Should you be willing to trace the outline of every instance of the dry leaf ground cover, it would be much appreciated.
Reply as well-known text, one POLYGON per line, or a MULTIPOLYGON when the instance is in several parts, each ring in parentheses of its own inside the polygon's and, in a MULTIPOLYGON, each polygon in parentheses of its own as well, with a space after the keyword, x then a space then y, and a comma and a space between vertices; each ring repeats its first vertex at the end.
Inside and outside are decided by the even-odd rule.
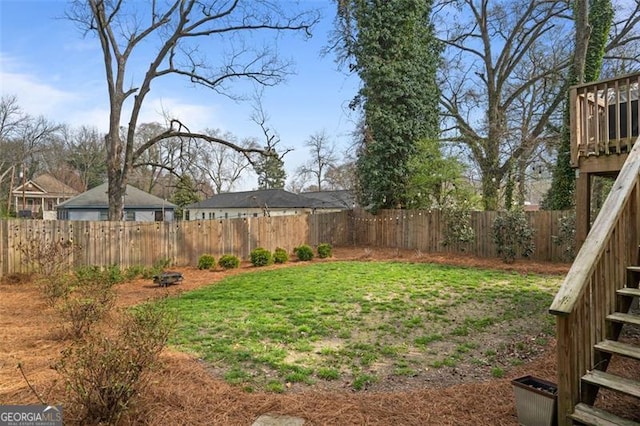
MULTIPOLYGON (((161 365, 152 373, 151 382, 122 424, 198 424, 249 425, 262 414, 270 412, 303 417, 308 424, 433 425, 517 425, 517 419, 510 380, 521 375, 532 374, 555 381, 554 339, 531 332, 526 340, 517 338, 509 343, 498 343, 495 349, 483 349, 495 336, 497 341, 510 334, 504 330, 518 331, 517 320, 502 322, 491 321, 479 334, 487 333, 482 341, 469 345, 469 335, 456 336, 455 329, 470 315, 461 313, 460 324, 447 323, 441 330, 432 333, 415 319, 395 317, 398 323, 406 323, 388 343, 381 342, 375 360, 363 364, 361 358, 349 355, 340 367, 338 380, 317 378, 321 363, 313 366, 314 373, 307 376, 316 384, 287 380, 280 370, 251 361, 249 369, 237 360, 237 367, 256 380, 225 380, 223 370, 211 354, 209 362, 202 360, 197 347, 176 340, 176 347, 164 351, 161 365), (354 371, 375 371, 376 378, 366 383, 361 391, 354 390, 354 371), (451 341, 453 345, 447 349, 420 343, 420 337, 439 332, 444 337, 431 343, 451 341), (268 373, 285 386, 284 392, 265 391, 262 386, 268 382, 268 373), (436 368, 437 361, 443 361, 453 355, 455 363, 436 368), (412 360, 414 353, 424 354, 427 365, 412 360), (263 379, 258 378, 257 371, 266 371, 263 379), (522 341, 525 347, 536 351, 523 351, 522 341)), ((0 404, 37 403, 37 398, 27 385, 17 366, 19 362, 33 386, 47 401, 59 401, 60 389, 52 386, 57 375, 50 367, 66 344, 60 337, 58 319, 55 312, 48 308, 35 285, 18 277, 7 277, 0 286, 0 404)), ((421 263, 457 264, 465 267, 514 271, 524 280, 531 273, 558 274, 566 273, 567 265, 545 264, 522 261, 512 265, 505 265, 498 261, 446 254, 425 254, 412 251, 336 248, 333 259, 327 261, 313 260, 312 265, 349 260, 364 262, 387 260, 408 263, 407 268, 418 268, 421 263)), ((185 282, 165 289, 154 286, 149 280, 136 280, 118 286, 118 306, 128 306, 168 295, 182 295, 233 275, 256 271, 244 262, 240 269, 229 272, 183 268, 185 282)), ((378 319, 351 328, 349 339, 338 340, 342 347, 378 330, 396 311, 380 311, 372 308, 378 319)), ((329 342, 328 336, 318 336, 317 340, 298 345, 300 359, 323 351, 318 342, 329 342)), ((259 273, 295 271, 299 264, 292 262, 288 265, 270 267, 259 273)), ((296 366, 296 358, 280 361, 296 366)), ((457 297, 464 298, 469 292, 456 291, 457 297)), ((551 277, 549 281, 557 285, 559 277, 551 277)), ((361 308, 353 304, 352 313, 361 308)))

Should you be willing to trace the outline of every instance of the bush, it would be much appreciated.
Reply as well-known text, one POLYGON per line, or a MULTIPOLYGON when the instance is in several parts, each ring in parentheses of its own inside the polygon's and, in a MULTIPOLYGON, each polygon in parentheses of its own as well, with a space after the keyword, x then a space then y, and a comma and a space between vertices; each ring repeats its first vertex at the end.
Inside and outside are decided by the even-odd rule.
POLYGON ((30 272, 35 272, 40 275, 46 277, 71 270, 70 266, 75 258, 81 254, 81 246, 75 243, 71 240, 44 240, 38 236, 33 236, 24 241, 18 243, 17 247, 21 254, 22 262, 30 268, 30 272))
POLYGON ((130 281, 140 277, 143 277, 145 272, 145 267, 141 265, 132 265, 124 271, 124 274, 125 280, 130 281))
POLYGON ((252 265, 257 267, 271 265, 273 262, 273 257, 271 252, 263 248, 257 248, 252 250, 250 254, 250 258, 252 265))
POLYGON ((560 246, 561 250, 561 256, 562 260, 569 262, 574 260, 576 253, 576 243, 575 239, 576 225, 576 219, 575 212, 571 212, 571 213, 559 219, 559 232, 557 236, 552 236, 552 239, 555 245, 560 246))
POLYGON ((298 247, 294 248, 294 253, 300 261, 309 261, 313 259, 314 255, 312 248, 308 245, 305 244, 298 247))
POLYGON ((174 323, 173 319, 161 305, 145 305, 124 314, 115 333, 102 332, 80 341, 63 351, 61 359, 54 365, 54 369, 62 376, 67 392, 67 404, 79 424, 116 424, 124 412, 129 408, 132 398, 143 390, 148 383, 148 371, 156 364, 158 356, 166 344, 174 323))
POLYGON ((497 247, 497 251, 505 263, 512 263, 517 256, 528 257, 533 253, 535 247, 533 241, 533 230, 529 225, 523 210, 518 209, 513 210, 500 213, 493 223, 492 229, 495 243, 497 247))
POLYGON ((289 257, 289 256, 286 250, 282 248, 279 247, 275 249, 274 254, 274 262, 280 264, 286 263, 288 261, 289 257))
POLYGON ((318 245, 317 249, 318 257, 321 258, 327 258, 332 257, 332 247, 330 244, 326 243, 322 243, 318 245))
POLYGON ((215 259, 212 255, 206 254, 199 256, 198 263, 198 269, 203 270, 208 270, 215 266, 215 259))
POLYGON ((443 209, 444 229, 444 237, 442 242, 444 246, 449 246, 457 244, 464 244, 472 242, 475 238, 475 232, 471 225, 471 211, 466 204, 462 207, 453 205, 443 209))
POLYGON ((240 261, 238 257, 233 255, 227 254, 226 254, 222 256, 221 257, 218 262, 218 265, 224 269, 234 269, 239 267, 240 263, 240 261))
POLYGON ((68 287, 59 289, 62 301, 57 306, 63 318, 71 328, 67 332, 74 338, 79 339, 86 335, 91 329, 95 323, 102 319, 113 306, 115 302, 115 293, 112 288, 114 283, 111 281, 108 274, 103 274, 99 277, 88 280, 85 278, 81 280, 77 277, 66 282, 68 287))
POLYGON ((143 270, 142 277, 145 279, 151 279, 155 276, 161 274, 167 268, 171 265, 171 260, 167 258, 160 258, 155 261, 151 267, 148 267, 143 270))

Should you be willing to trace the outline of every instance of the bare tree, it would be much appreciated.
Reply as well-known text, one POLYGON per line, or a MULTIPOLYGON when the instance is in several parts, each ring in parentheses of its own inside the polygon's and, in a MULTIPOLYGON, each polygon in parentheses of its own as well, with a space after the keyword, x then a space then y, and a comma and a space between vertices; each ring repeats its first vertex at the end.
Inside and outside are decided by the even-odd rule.
POLYGON ((502 181, 520 155, 534 152, 536 144, 547 137, 549 121, 563 100, 566 86, 562 76, 570 61, 565 42, 559 34, 569 34, 567 15, 569 6, 567 2, 528 0, 509 1, 501 0, 457 0, 446 2, 439 11, 442 17, 446 12, 455 16, 448 16, 451 24, 443 41, 447 45, 445 67, 441 74, 443 95, 441 101, 448 124, 446 140, 465 145, 481 176, 484 208, 490 210, 497 209, 499 189, 502 181), (512 114, 519 114, 516 107, 524 98, 531 104, 544 98, 545 110, 539 113, 528 112, 529 119, 526 129, 521 128, 519 134, 514 134, 512 114), (522 69, 533 66, 535 70, 523 78, 522 69))
MULTIPOLYGON (((286 173, 284 169, 284 156, 293 150, 292 148, 277 148, 281 141, 279 134, 268 126, 269 116, 264 109, 262 100, 263 96, 263 90, 256 90, 253 97, 253 110, 250 119, 260 127, 264 140, 264 148, 262 152, 262 157, 250 159, 255 172, 258 176, 258 185, 260 189, 283 188, 285 184, 286 177, 286 173)), ((257 141, 254 146, 257 146, 257 141)))
POLYGON ((142 108, 154 82, 170 76, 178 76, 222 94, 231 95, 229 84, 240 79, 248 79, 262 85, 273 85, 282 80, 288 71, 288 64, 280 60, 269 47, 257 48, 245 42, 243 36, 263 32, 279 33, 283 31, 301 32, 307 35, 318 19, 316 14, 295 11, 288 2, 284 8, 276 2, 264 0, 231 0, 225 1, 173 0, 142 5, 136 2, 128 3, 123 0, 76 0, 67 14, 84 32, 96 34, 102 48, 110 105, 109 128, 105 141, 107 149, 107 169, 109 184, 109 217, 113 220, 120 218, 123 210, 123 197, 129 176, 138 158, 148 149, 167 138, 200 139, 225 145, 237 151, 258 153, 262 150, 244 148, 230 142, 201 133, 195 133, 178 120, 171 120, 167 130, 136 146, 135 134, 142 108), (143 47, 158 46, 141 78, 129 71, 134 54, 139 54, 143 47), (125 102, 130 102, 130 114, 124 118, 125 102), (120 135, 120 128, 125 119, 127 123, 126 134, 120 135), (214 46, 210 51, 204 51, 204 42, 214 46))
MULTIPOLYGON (((242 153, 223 145, 216 145, 206 144, 200 147, 197 164, 200 169, 203 176, 210 182, 215 193, 220 193, 232 191, 235 185, 242 180, 243 176, 250 170, 251 163, 242 153)), ((257 147, 255 142, 249 139, 238 142, 236 137, 232 134, 228 133, 221 135, 219 130, 208 129, 204 132, 214 137, 218 137, 233 142, 244 149, 251 149, 257 147)))
POLYGON ((297 174, 305 180, 312 180, 317 191, 321 191, 323 182, 327 180, 326 175, 328 171, 336 166, 338 159, 336 153, 335 143, 330 142, 328 136, 324 130, 322 130, 310 136, 308 140, 305 142, 305 146, 309 148, 309 152, 310 156, 308 161, 297 169, 297 174))

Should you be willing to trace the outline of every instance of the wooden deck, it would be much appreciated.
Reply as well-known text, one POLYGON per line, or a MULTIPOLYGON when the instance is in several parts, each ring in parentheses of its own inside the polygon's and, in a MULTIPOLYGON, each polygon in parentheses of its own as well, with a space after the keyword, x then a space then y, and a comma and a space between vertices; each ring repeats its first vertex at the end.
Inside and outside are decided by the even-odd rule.
POLYGON ((639 74, 574 87, 571 89, 572 165, 578 172, 576 191, 576 233, 580 250, 549 311, 556 316, 558 372, 558 422, 559 426, 575 424, 637 424, 593 407, 599 388, 613 389, 640 398, 640 383, 605 373, 610 357, 640 353, 639 348, 629 348, 617 342, 623 325, 640 322, 640 317, 627 313, 632 300, 640 294, 637 289, 640 278, 638 253, 640 230, 640 143, 636 143, 640 118, 638 107, 639 74), (613 187, 590 230, 589 223, 591 178, 596 175, 617 177, 613 187))

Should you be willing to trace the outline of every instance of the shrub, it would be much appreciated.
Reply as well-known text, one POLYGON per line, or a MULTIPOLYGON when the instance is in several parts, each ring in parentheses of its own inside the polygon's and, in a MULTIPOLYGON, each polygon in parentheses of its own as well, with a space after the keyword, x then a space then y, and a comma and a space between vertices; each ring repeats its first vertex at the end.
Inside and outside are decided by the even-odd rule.
POLYGON ((198 269, 203 270, 208 270, 215 266, 215 259, 212 255, 206 254, 204 254, 199 257, 198 262, 198 269))
POLYGON ((308 245, 304 244, 300 246, 295 248, 294 247, 294 252, 299 260, 302 261, 309 261, 313 259, 314 255, 312 248, 308 245))
POLYGON ((274 262, 280 264, 286 263, 288 261, 289 257, 287 251, 284 249, 279 247, 275 249, 274 254, 274 262))
POLYGON ((145 268, 144 266, 140 265, 132 265, 125 270, 124 273, 125 280, 129 281, 144 276, 145 268))
POLYGON ((68 324, 71 329, 66 331, 74 338, 78 339, 88 334, 94 324, 104 317, 107 312, 111 309, 115 301, 115 293, 112 288, 113 283, 107 274, 103 274, 100 278, 83 281, 77 278, 67 281, 68 285, 65 289, 60 289, 62 301, 58 304, 58 308, 63 318, 68 324))
POLYGON ((64 300, 69 294, 71 287, 70 283, 73 278, 67 274, 58 273, 46 278, 40 280, 41 289, 45 296, 47 302, 49 306, 53 307, 57 306, 60 300, 64 300))
POLYGON ((576 223, 575 211, 559 219, 559 232, 557 236, 552 236, 552 239, 555 245, 560 246, 562 260, 567 261, 571 261, 575 258, 576 252, 576 243, 575 239, 576 223))
POLYGON ((500 213, 493 223, 492 229, 493 233, 494 241, 497 247, 497 251, 505 263, 511 263, 519 256, 527 257, 533 253, 535 247, 533 241, 533 230, 529 225, 524 212, 520 208, 515 210, 507 211, 500 213))
POLYGON ((21 254, 22 262, 26 265, 33 271, 40 275, 47 277, 69 270, 72 262, 76 256, 81 254, 81 246, 70 240, 46 240, 38 236, 33 236, 24 241, 18 243, 17 247, 21 254))
POLYGON ((174 323, 173 318, 159 305, 144 305, 123 315, 115 333, 102 332, 80 341, 63 351, 61 359, 54 365, 54 369, 62 376, 67 392, 67 400, 71 410, 76 415, 79 424, 116 424, 118 420, 129 407, 133 397, 142 391, 148 383, 148 371, 156 364, 158 356, 166 344, 174 323))
POLYGON ((75 275, 80 285, 86 284, 91 282, 98 281, 105 283, 111 284, 111 285, 120 283, 125 281, 125 275, 117 265, 111 265, 103 269, 98 266, 93 265, 91 266, 84 266, 76 268, 75 275))
POLYGON ((151 279, 155 276, 161 274, 167 268, 171 265, 171 260, 167 258, 160 258, 155 261, 151 267, 148 267, 143 270, 142 277, 145 279, 151 279))
POLYGON ((240 263, 240 261, 238 257, 234 255, 226 254, 222 256, 221 257, 218 262, 218 265, 224 269, 234 269, 239 267, 240 263))
POLYGON ((330 244, 326 243, 322 243, 318 245, 317 249, 318 257, 321 258, 327 258, 332 257, 332 247, 330 244))
POLYGON ((273 257, 271 252, 263 248, 256 248, 250 252, 250 257, 252 265, 257 267, 271 265, 273 262, 273 257))
POLYGON ((458 244, 464 244, 472 242, 475 238, 475 232, 471 225, 471 211, 468 207, 467 202, 462 206, 452 205, 443 209, 444 231, 443 245, 448 246, 458 244))

